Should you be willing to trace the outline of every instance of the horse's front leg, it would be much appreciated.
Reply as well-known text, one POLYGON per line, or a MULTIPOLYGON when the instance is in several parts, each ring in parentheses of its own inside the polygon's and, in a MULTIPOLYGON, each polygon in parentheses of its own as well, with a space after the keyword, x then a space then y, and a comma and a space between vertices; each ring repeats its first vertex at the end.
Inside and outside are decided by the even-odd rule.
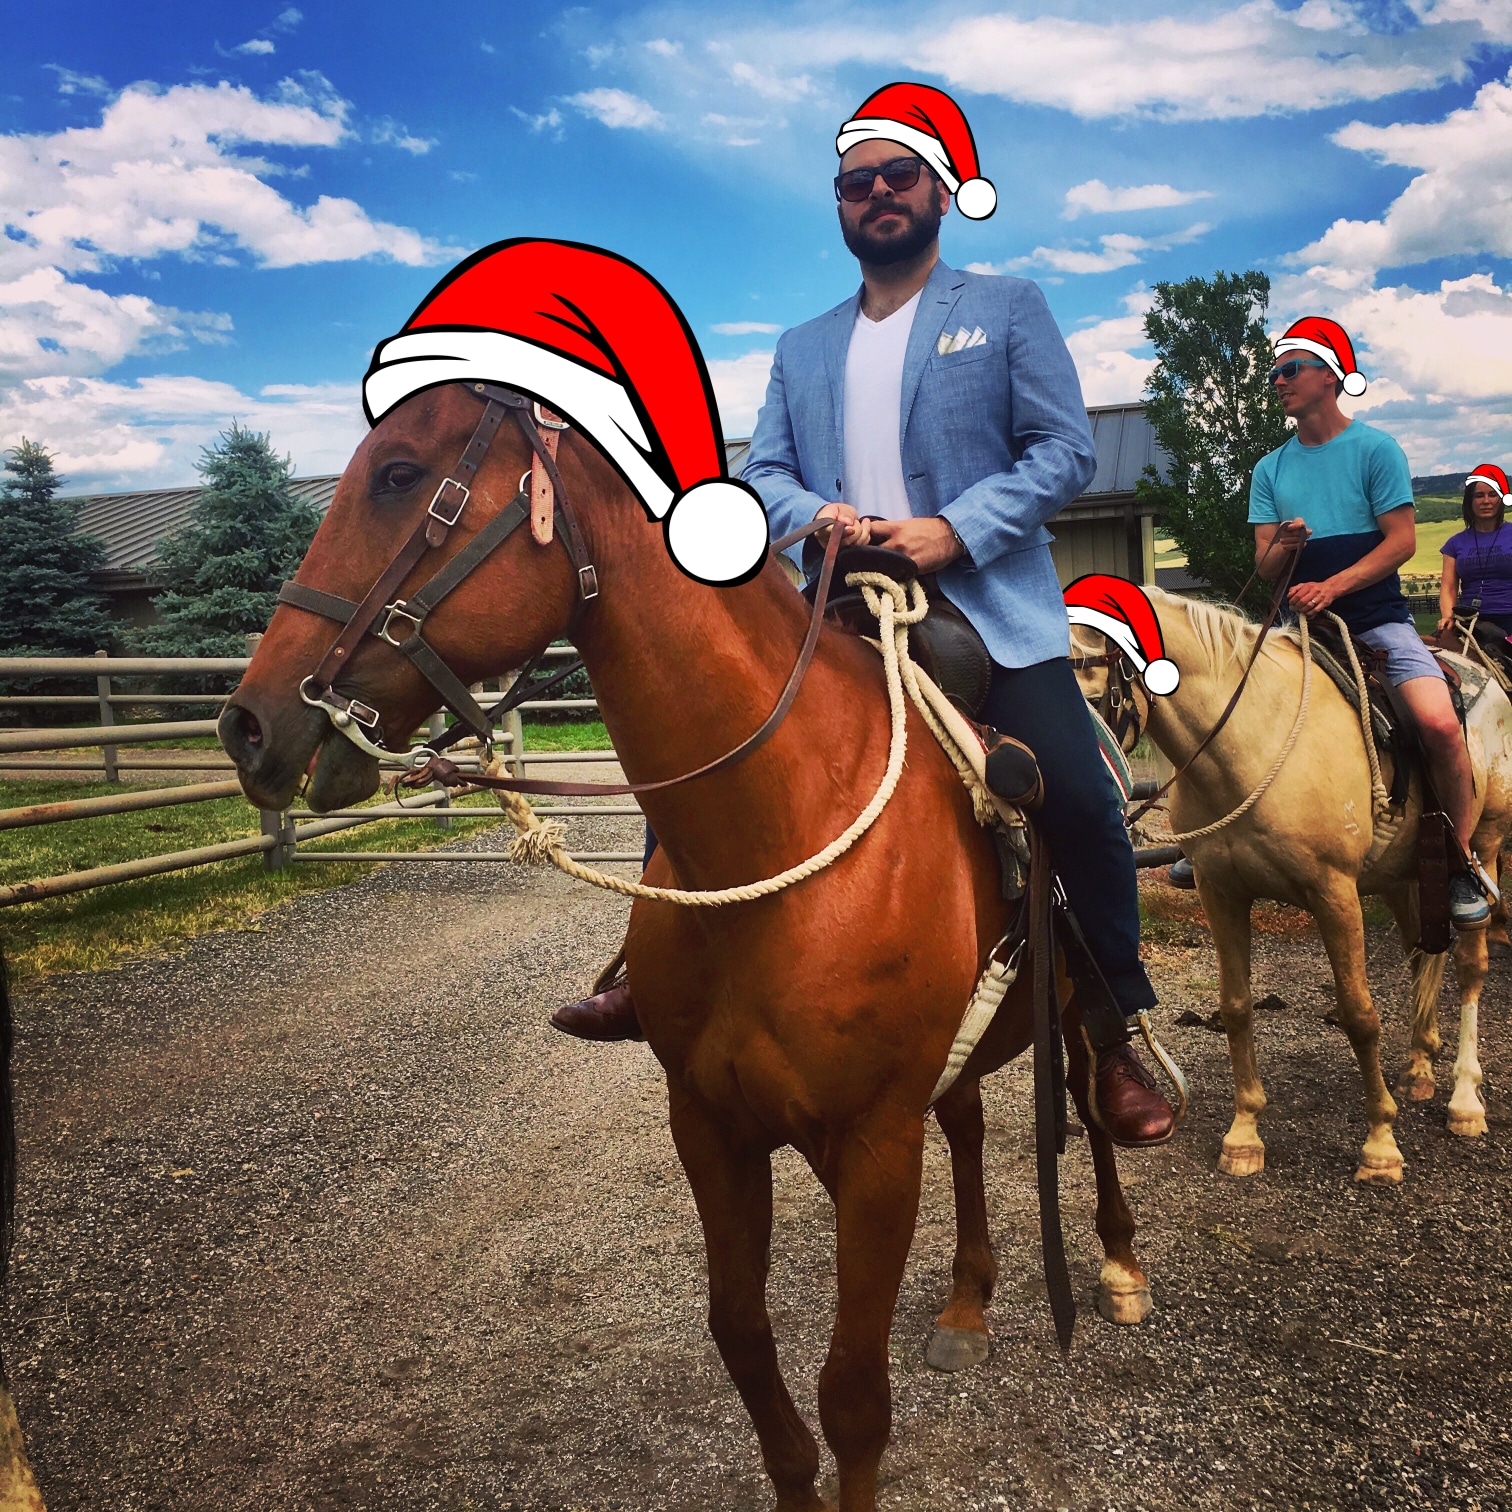
POLYGON ((693 1191, 705 1235, 709 1280, 709 1326, 723 1361, 749 1413, 759 1439, 764 1465, 777 1493, 777 1512, 824 1512, 826 1505, 814 1490, 819 1461, 817 1443, 795 1407, 780 1373, 766 1297, 772 1217, 771 1159, 767 1149, 743 1145, 729 1133, 729 1122, 717 1110, 673 1091, 670 1121, 674 1142, 693 1191))
POLYGON ((1393 1184, 1402 1181, 1404 1162, 1392 1132, 1397 1107, 1384 1082, 1379 1057, 1380 1021, 1369 992, 1365 966, 1363 922, 1358 894, 1351 882, 1339 876, 1314 893, 1309 907, 1318 923, 1331 964, 1336 988, 1338 1017, 1354 1049, 1361 1072, 1369 1130, 1355 1175, 1357 1180, 1377 1184, 1393 1184))
POLYGON ((1455 942, 1454 954, 1457 983, 1460 995, 1460 1023, 1458 1053, 1454 1067, 1454 1086, 1448 1108, 1448 1127, 1450 1132, 1466 1137, 1476 1137, 1487 1133, 1486 1110, 1479 1094, 1483 1072, 1478 1057, 1478 1015, 1479 999, 1487 974, 1488 952, 1488 932, 1484 930, 1462 931, 1455 942))
POLYGON ((896 1299, 916 1221, 922 1172, 923 1120, 917 1113, 883 1107, 849 1130, 821 1174, 836 1201, 838 1306, 830 1349, 819 1379, 818 1400, 823 1432, 836 1458, 840 1489, 840 1512, 874 1512, 879 1464, 890 1434, 891 1403, 888 1342, 896 1299))
POLYGON ((1066 1018, 1067 1081, 1090 1145, 1097 1191, 1096 1228, 1105 1253, 1097 1291, 1097 1305, 1100 1315, 1109 1322, 1130 1326, 1142 1322, 1152 1308, 1148 1283, 1131 1246, 1136 1227, 1121 1188, 1112 1140, 1091 1115, 1088 1103, 1089 1057, 1086 1043, 1080 1032, 1080 1017, 1073 1006, 1066 1018))
POLYGON ((934 1108, 951 1153, 957 1238, 953 1267, 953 1287, 947 1306, 939 1316, 927 1350, 927 1362, 937 1370, 954 1372, 985 1361, 989 1353, 989 1337, 984 1314, 994 1287, 998 1268, 990 1243, 983 1170, 984 1124, 979 1079, 959 1079, 934 1108))
POLYGON ((1264 1170, 1265 1149, 1258 1130, 1258 1116, 1268 1103, 1260 1077, 1254 1038, 1253 1002, 1251 988, 1251 898, 1225 892, 1202 872, 1198 872, 1198 888, 1214 941, 1219 967, 1219 1007, 1228 1042, 1235 1092, 1235 1117, 1223 1141, 1217 1170, 1233 1177, 1248 1177, 1264 1170))

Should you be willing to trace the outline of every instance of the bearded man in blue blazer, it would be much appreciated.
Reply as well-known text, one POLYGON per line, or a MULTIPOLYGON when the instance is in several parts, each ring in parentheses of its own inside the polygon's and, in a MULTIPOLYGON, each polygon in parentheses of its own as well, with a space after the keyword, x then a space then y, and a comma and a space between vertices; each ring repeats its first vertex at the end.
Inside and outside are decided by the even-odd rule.
MULTIPOLYGON (((774 539, 821 515, 846 522, 846 542, 888 547, 912 557, 981 633, 995 664, 983 719, 1036 752, 1044 780, 1043 825, 1062 884, 1115 999, 1128 1016, 1153 1006, 1156 997, 1140 960, 1136 875, 1119 793, 1100 757, 1092 722, 1070 666, 1068 621, 1045 524, 1091 482, 1097 461, 1075 366, 1038 286, 1028 280, 958 272, 939 259, 938 229, 967 173, 951 184, 924 134, 901 122, 898 138, 868 133, 844 150, 835 184, 841 234, 861 266, 862 289, 837 307, 780 337, 744 476, 764 498, 774 539)), ((1097 1056, 1095 1107, 1114 1140, 1139 1147, 1168 1139, 1175 1119, 1124 1036, 1097 1056)))

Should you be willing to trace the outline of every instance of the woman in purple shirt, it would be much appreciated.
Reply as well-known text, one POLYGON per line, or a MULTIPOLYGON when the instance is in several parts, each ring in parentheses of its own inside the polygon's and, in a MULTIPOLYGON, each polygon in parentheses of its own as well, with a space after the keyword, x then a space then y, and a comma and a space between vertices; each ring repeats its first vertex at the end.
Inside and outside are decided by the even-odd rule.
POLYGON ((1476 468, 1466 480, 1462 513, 1468 528, 1452 536, 1441 548, 1443 555, 1438 628, 1441 633, 1451 627, 1456 610, 1463 618, 1478 615, 1475 629, 1476 639, 1506 656, 1512 651, 1506 640, 1512 629, 1512 527, 1505 522, 1507 479, 1501 468, 1488 464, 1476 468))

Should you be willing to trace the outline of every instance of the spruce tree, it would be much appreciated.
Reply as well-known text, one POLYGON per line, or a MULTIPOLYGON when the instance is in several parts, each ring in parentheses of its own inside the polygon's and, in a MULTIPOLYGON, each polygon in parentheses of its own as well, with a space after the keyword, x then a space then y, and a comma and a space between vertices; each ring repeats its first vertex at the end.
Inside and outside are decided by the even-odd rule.
MULTIPOLYGON (((1169 482, 1160 482, 1149 468, 1136 488, 1140 497, 1157 503, 1163 523, 1186 554, 1191 575, 1227 596, 1236 594, 1250 576, 1254 561, 1254 533, 1248 522, 1248 486, 1256 462, 1287 439, 1286 418, 1268 376, 1273 352, 1264 327, 1271 283, 1264 273, 1252 271, 1154 285, 1155 304, 1143 323, 1159 359, 1146 385, 1146 414, 1169 461, 1169 482)), ((1261 583, 1250 597, 1263 604, 1267 586, 1261 583)))
POLYGON ((5 454, 5 476, 0 479, 0 651, 13 656, 85 655, 111 647, 116 632, 101 596, 90 586, 89 575, 103 564, 105 551, 99 539, 75 534, 82 502, 55 497, 64 480, 55 473, 51 453, 24 437, 17 447, 5 454))
POLYGON ((158 568, 165 588, 155 601, 161 621, 139 633, 137 643, 147 655, 240 656, 247 633, 264 631, 275 610, 280 583, 293 576, 319 524, 318 510, 295 496, 290 486, 289 459, 276 457, 267 437, 234 424, 203 452, 198 468, 204 483, 189 526, 158 544, 158 568))

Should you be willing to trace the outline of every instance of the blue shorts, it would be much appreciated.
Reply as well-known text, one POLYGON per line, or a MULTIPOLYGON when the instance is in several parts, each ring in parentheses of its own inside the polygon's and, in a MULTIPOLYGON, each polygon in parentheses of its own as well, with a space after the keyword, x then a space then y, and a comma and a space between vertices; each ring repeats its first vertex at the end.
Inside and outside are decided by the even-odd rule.
POLYGON ((1394 687, 1416 678, 1433 677, 1446 682, 1445 674, 1428 646, 1424 644, 1413 623, 1391 622, 1357 633, 1357 639, 1378 650, 1386 652, 1386 677, 1394 687))

